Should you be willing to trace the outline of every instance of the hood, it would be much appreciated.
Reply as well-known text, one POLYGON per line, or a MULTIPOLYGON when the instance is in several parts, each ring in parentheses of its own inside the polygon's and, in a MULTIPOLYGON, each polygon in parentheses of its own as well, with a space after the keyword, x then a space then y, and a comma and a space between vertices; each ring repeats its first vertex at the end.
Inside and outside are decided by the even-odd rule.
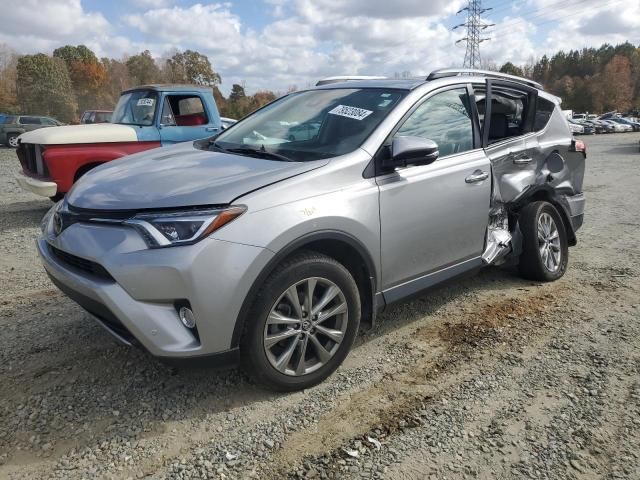
POLYGON ((158 148, 109 162, 85 174, 67 195, 67 201, 74 207, 98 210, 127 210, 158 209, 205 205, 228 204, 244 194, 282 180, 326 165, 329 160, 320 160, 312 162, 282 162, 205 150, 194 148, 192 141, 163 148, 158 148))
POLYGON ((94 143, 129 142, 134 142, 138 141, 135 127, 127 125, 104 123, 100 124, 92 124, 74 125, 42 128, 25 133, 20 136, 20 140, 24 143, 47 145, 94 143))

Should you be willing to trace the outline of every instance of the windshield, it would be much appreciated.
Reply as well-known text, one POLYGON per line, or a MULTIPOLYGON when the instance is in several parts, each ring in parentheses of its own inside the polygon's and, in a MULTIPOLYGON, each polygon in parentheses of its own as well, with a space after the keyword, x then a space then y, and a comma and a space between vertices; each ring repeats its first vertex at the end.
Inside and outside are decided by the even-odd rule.
POLYGON ((153 124, 158 96, 155 91, 141 90, 123 94, 120 98, 116 106, 111 119, 112 123, 148 126, 153 124))
MULTIPOLYGON (((405 91, 386 89, 366 89, 343 88, 339 89, 313 90, 289 95, 274 102, 224 131, 215 140, 215 145, 223 149, 234 150, 238 153, 256 151, 274 153, 293 161, 309 161, 346 154, 358 148, 405 95, 405 91)), ((263 156, 269 160, 275 157, 263 156)))

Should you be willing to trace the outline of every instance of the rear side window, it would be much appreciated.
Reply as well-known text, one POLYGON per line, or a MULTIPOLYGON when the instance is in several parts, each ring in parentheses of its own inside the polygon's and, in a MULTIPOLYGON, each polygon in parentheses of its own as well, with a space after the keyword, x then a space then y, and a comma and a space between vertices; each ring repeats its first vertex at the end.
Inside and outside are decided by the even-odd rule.
POLYGON ((394 136, 416 136, 435 141, 438 145, 441 157, 467 151, 473 149, 473 132, 471 110, 466 88, 460 88, 439 93, 427 99, 413 112, 394 136))
POLYGON ((32 117, 24 116, 20 117, 19 124, 36 125, 40 125, 41 123, 40 119, 37 117, 32 117))
MULTIPOLYGON (((495 86, 492 90, 491 101, 491 118, 489 119, 489 132, 488 137, 489 143, 493 143, 506 139, 519 136, 531 130, 526 127, 527 113, 530 101, 530 96, 525 92, 509 88, 499 87, 495 86)), ((476 99, 481 125, 484 131, 486 120, 485 116, 486 108, 486 89, 476 89, 476 99)))
POLYGON ((534 124, 534 130, 539 131, 545 128, 552 114, 555 107, 554 103, 550 101, 540 97, 538 97, 537 102, 536 112, 534 124))
POLYGON ((1 119, 0 120, 0 124, 10 124, 15 123, 16 119, 16 117, 14 116, 6 116, 1 119))

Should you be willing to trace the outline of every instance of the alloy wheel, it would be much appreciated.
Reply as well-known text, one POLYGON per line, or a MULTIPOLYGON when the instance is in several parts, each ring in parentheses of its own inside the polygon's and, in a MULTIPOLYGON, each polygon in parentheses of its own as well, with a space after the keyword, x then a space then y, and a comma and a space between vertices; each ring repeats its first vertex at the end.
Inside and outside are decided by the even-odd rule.
POLYGON ((9 137, 8 142, 8 143, 11 147, 16 148, 18 147, 18 137, 9 137))
POLYGON ((537 229, 538 243, 538 247, 543 264, 548 271, 555 272, 560 268, 561 262, 561 247, 559 233, 555 222, 549 213, 543 213, 539 216, 537 229))
POLYGON ((336 284, 325 278, 311 277, 293 284, 282 293, 270 311, 264 330, 263 345, 270 364, 281 373, 292 376, 302 376, 315 371, 324 366, 337 352, 345 336, 348 323, 348 307, 344 293, 336 284))

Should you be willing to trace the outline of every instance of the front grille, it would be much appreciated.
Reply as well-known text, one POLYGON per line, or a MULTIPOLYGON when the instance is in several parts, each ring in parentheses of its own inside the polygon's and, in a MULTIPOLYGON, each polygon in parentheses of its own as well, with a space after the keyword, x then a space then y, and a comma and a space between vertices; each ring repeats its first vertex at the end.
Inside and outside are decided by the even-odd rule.
POLYGON ((40 145, 25 143, 20 143, 17 154, 24 171, 28 173, 42 177, 49 177, 49 171, 43 157, 43 149, 40 145))
POLYGON ((74 255, 59 249, 51 245, 48 245, 50 252, 61 262, 66 265, 86 273, 91 274, 104 280, 115 281, 109 273, 104 267, 97 263, 74 255))

